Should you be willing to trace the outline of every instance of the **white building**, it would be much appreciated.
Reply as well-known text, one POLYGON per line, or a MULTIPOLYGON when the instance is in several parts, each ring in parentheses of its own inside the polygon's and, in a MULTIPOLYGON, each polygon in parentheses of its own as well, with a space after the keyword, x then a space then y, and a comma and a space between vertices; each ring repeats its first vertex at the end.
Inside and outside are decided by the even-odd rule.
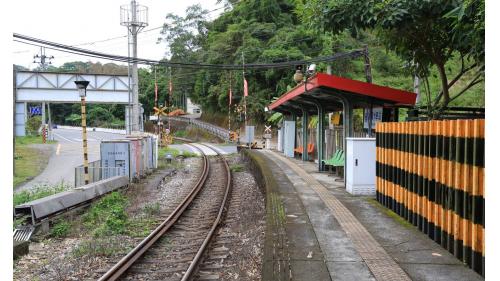
POLYGON ((201 109, 199 105, 192 103, 191 99, 189 98, 187 98, 187 102, 186 111, 187 114, 199 114, 201 113, 201 109))

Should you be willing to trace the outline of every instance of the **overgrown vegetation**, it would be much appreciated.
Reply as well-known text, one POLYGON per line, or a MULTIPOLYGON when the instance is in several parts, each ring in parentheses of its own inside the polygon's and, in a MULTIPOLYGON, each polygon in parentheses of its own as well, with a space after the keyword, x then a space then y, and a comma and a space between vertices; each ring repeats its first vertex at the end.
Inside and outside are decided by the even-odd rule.
POLYGON ((121 244, 119 239, 115 239, 108 237, 104 237, 100 238, 96 238, 88 240, 83 241, 76 247, 72 251, 72 255, 75 257, 82 257, 87 255, 94 256, 103 256, 108 257, 108 256, 124 254, 126 253, 128 249, 124 249, 121 244))
POLYGON ((71 223, 65 220, 61 219, 54 223, 50 231, 50 236, 58 238, 62 238, 66 237, 69 233, 71 229, 71 223))
MULTIPOLYGON (((425 0, 421 1, 403 0, 364 0, 360 1, 340 0, 253 0, 243 1, 221 0, 227 9, 214 20, 209 18, 209 13, 198 5, 188 7, 184 17, 170 13, 166 15, 161 41, 165 44, 169 62, 223 64, 273 63, 310 59, 360 49, 368 45, 374 83, 406 90, 413 90, 414 75, 420 76, 422 96, 418 105, 427 109, 436 117, 447 106, 484 106, 484 34, 485 0, 452 1, 442 0, 425 0)), ((153 112, 155 82, 157 86, 159 104, 180 107, 187 94, 195 102, 201 105, 205 114, 211 116, 214 112, 226 115, 230 112, 234 128, 242 126, 243 86, 242 71, 214 69, 168 68, 163 65, 139 69, 139 98, 147 115, 153 112), (228 108, 230 87, 232 91, 232 108, 228 108), (169 77, 172 77, 172 94, 169 89, 169 77)), ((248 119, 255 123, 265 122, 264 106, 296 85, 292 78, 296 69, 292 67, 279 69, 246 69, 245 74, 249 90, 247 101, 248 119)), ((318 64, 317 71, 324 72, 330 67, 334 75, 360 80, 365 80, 364 60, 347 58, 318 64)), ((93 105, 88 108, 91 127, 106 122, 114 124, 124 119, 124 105, 93 105)), ((126 74, 126 66, 93 64, 88 62, 72 62, 49 70, 80 72, 105 71, 126 74)), ((53 105, 53 122, 78 122, 80 110, 77 105, 53 105)))
POLYGON ((242 164, 231 164, 230 166, 230 170, 233 172, 241 172, 245 170, 245 166, 242 164))
MULTIPOLYGON (((49 155, 35 148, 28 146, 32 144, 42 144, 42 136, 30 135, 30 136, 18 137, 15 138, 14 165, 14 172, 13 187, 16 187, 28 181, 36 176, 44 169, 48 162, 49 155)), ((47 143, 54 143, 52 140, 47 143)))
POLYGON ((166 158, 164 157, 168 154, 172 155, 173 158, 175 158, 179 156, 182 156, 186 158, 193 157, 197 157, 198 155, 190 151, 184 150, 180 150, 167 146, 168 147, 163 147, 159 149, 159 157, 162 158, 166 158))
POLYGON ((125 210, 129 200, 121 193, 115 191, 110 194, 105 196, 97 202, 93 203, 91 207, 83 217, 83 221, 86 228, 92 231, 93 236, 98 237, 103 237, 109 235, 121 234, 125 233, 128 220, 128 216, 125 210))
POLYGON ((70 186, 62 182, 62 183, 55 185, 41 185, 31 190, 24 190, 13 195, 13 204, 14 206, 31 201, 58 193, 68 190, 70 186))
POLYGON ((34 116, 27 119, 25 126, 26 124, 26 133, 31 136, 37 136, 39 135, 38 131, 41 125, 41 116, 34 116))
POLYGON ((158 215, 160 212, 160 204, 157 202, 153 203, 148 203, 144 206, 143 211, 146 216, 150 217, 156 215, 158 215))
POLYGON ((423 90, 427 98, 426 107, 433 117, 438 117, 443 110, 452 102, 458 99, 476 85, 484 85, 485 23, 485 0, 456 1, 438 0, 415 1, 409 0, 394 0, 390 1, 380 0, 348 1, 344 0, 310 0, 298 1, 297 11, 301 18, 314 29, 320 32, 330 32, 335 35, 348 30, 354 38, 358 38, 362 31, 373 32, 386 48, 396 53, 405 63, 406 71, 412 75, 417 75, 423 79, 423 90), (435 75, 438 81, 436 89, 431 89, 429 79, 435 75))
POLYGON ((199 142, 211 142, 216 143, 221 141, 220 139, 209 132, 203 129, 193 126, 189 126, 186 130, 186 138, 199 142))

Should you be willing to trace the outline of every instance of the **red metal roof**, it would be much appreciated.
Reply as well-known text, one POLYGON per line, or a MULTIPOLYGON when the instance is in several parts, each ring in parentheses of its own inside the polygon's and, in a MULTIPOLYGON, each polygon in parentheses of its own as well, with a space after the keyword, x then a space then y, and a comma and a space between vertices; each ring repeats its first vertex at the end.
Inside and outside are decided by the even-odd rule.
MULTIPOLYGON (((310 92, 320 87, 338 90, 345 92, 377 99, 398 105, 414 105, 416 100, 416 94, 411 92, 396 89, 365 82, 340 77, 323 73, 318 73, 307 80, 307 91, 310 92)), ((269 105, 269 109, 272 110, 276 108, 282 104, 299 96, 305 92, 305 86, 303 82, 269 105)))

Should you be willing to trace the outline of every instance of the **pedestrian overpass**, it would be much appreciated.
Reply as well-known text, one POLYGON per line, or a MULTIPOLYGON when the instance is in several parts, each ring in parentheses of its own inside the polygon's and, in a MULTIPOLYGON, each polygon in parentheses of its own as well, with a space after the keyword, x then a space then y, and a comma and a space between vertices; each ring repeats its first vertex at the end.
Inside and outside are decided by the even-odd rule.
MULTIPOLYGON (((86 103, 117 104, 129 105, 129 81, 128 76, 124 75, 94 74, 69 73, 47 72, 18 71, 14 71, 14 88, 15 110, 15 136, 25 136, 25 123, 27 119, 27 103, 80 103, 81 99, 79 95, 74 81, 81 80, 85 80, 90 82, 87 88, 86 103)), ((45 115, 45 105, 42 108, 42 115, 45 115)))

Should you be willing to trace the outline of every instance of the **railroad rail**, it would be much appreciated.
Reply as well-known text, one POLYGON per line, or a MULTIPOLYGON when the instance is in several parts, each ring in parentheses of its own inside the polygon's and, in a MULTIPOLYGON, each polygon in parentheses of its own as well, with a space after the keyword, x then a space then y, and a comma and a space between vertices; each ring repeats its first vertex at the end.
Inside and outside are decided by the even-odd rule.
POLYGON ((175 278, 179 280, 191 280, 196 272, 199 264, 220 222, 227 207, 228 198, 231 191, 231 174, 228 164, 222 155, 215 150, 216 156, 209 158, 199 146, 204 146, 214 150, 209 146, 198 144, 188 144, 201 152, 203 164, 202 173, 194 187, 170 215, 150 234, 133 249, 105 273, 99 280, 105 281, 121 279, 132 280, 143 279, 144 275, 157 275, 146 279, 157 279, 161 280, 175 278), (217 173, 224 172, 225 177, 222 181, 217 173), (166 239, 165 243, 160 243, 162 238, 166 239), (155 253, 161 254, 155 257, 155 253))

